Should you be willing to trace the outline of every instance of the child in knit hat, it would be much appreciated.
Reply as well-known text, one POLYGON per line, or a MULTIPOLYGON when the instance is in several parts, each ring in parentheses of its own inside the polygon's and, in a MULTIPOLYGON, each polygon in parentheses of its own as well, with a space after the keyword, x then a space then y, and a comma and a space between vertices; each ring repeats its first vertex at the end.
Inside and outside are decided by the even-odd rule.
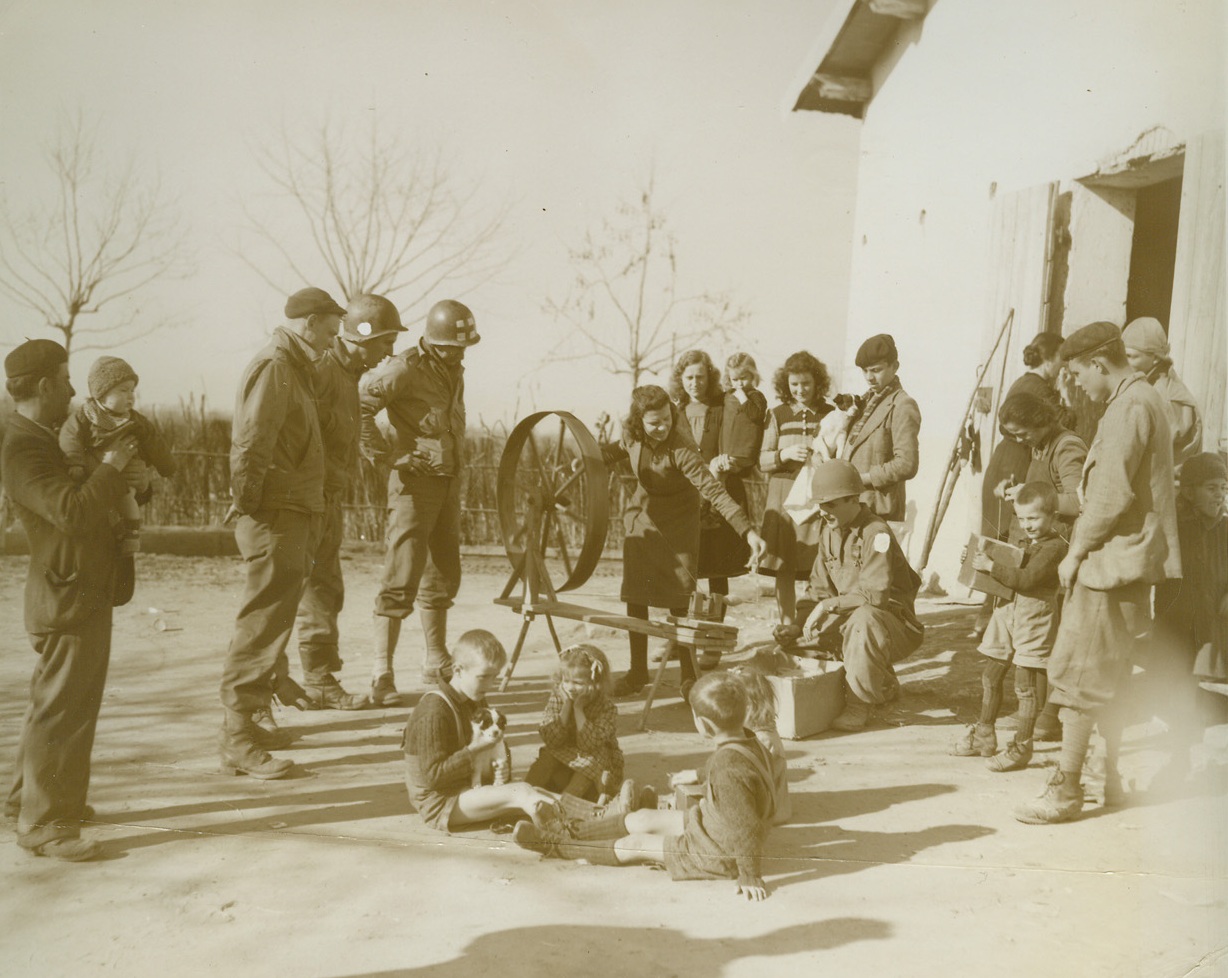
POLYGON ((138 376, 126 361, 118 357, 104 356, 96 360, 88 374, 89 398, 72 413, 60 431, 60 443, 73 475, 82 479, 100 464, 102 456, 123 434, 134 433, 138 442, 138 451, 123 471, 130 488, 118 509, 121 537, 121 552, 129 554, 139 551, 140 504, 148 500, 152 467, 167 478, 174 473, 175 463, 165 442, 148 419, 133 409, 138 376))

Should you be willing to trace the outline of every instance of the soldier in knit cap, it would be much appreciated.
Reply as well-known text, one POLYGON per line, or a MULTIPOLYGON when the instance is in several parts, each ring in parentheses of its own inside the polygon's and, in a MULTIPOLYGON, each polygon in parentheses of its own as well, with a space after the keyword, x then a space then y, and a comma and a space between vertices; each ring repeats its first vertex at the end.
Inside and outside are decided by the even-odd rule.
POLYGON ((50 340, 30 340, 13 349, 5 359, 6 387, 17 408, 8 421, 0 461, 6 491, 24 527, 31 548, 24 604, 25 627, 38 657, 30 687, 30 701, 23 721, 14 779, 5 804, 6 815, 17 818, 17 845, 36 855, 71 861, 94 859, 102 853, 96 842, 80 839, 81 823, 94 815, 87 803, 92 748, 110 654, 112 613, 120 555, 110 517, 130 488, 122 473, 138 452, 137 437, 131 430, 119 435, 99 456, 98 463, 84 482, 73 478, 54 431, 67 417, 74 391, 69 378, 66 350, 50 340))
POLYGON ((1142 373, 1164 400, 1172 429, 1174 463, 1178 466, 1202 450, 1202 424, 1199 409, 1194 397, 1173 368, 1168 339, 1160 322, 1154 318, 1144 317, 1133 321, 1121 332, 1127 358, 1132 369, 1142 373))
POLYGON ((358 470, 360 425, 359 380, 365 372, 390 356, 398 334, 406 331, 394 304, 382 296, 363 294, 352 299, 346 311, 342 330, 316 364, 316 399, 325 456, 324 509, 322 530, 298 612, 298 637, 306 697, 319 709, 359 710, 370 704, 369 695, 347 693, 334 674, 343 667, 339 652, 338 616, 343 606, 344 594, 340 549, 343 533, 342 498, 358 470))
POLYGON ((308 287, 291 296, 284 307, 287 324, 277 327, 269 344, 249 364, 240 381, 232 429, 231 468, 232 505, 226 520, 237 518, 236 539, 246 570, 245 590, 223 670, 221 697, 225 710, 221 747, 222 769, 266 780, 283 777, 294 767, 291 761, 270 756, 267 748, 285 746, 289 738, 272 722, 271 697, 302 709, 311 705, 301 687, 284 674, 285 651, 317 546, 324 513, 325 458, 314 392, 316 362, 337 335, 344 311, 324 290, 308 287))
POLYGON ((139 376, 124 359, 104 355, 96 360, 88 374, 89 397, 66 421, 60 432, 59 440, 74 476, 81 479, 99 465, 104 451, 119 438, 130 433, 137 438, 138 452, 123 472, 130 488, 119 507, 122 553, 134 553, 139 549, 140 505, 148 501, 151 491, 151 469, 155 469, 164 477, 170 477, 175 472, 175 462, 166 443, 150 420, 133 408, 139 376))

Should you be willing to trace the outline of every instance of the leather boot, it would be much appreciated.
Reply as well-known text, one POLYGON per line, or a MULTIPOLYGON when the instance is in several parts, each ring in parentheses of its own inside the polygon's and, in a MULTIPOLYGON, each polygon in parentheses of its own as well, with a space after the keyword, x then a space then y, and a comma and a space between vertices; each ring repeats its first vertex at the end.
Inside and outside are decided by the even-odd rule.
POLYGON ((1084 803, 1084 792, 1077 773, 1066 773, 1057 769, 1047 784, 1045 791, 1037 801, 1020 806, 1015 812, 1016 819, 1027 824, 1053 824, 1070 820, 1080 813, 1084 803))
POLYGON ((274 758, 258 743, 258 730, 250 715, 227 710, 225 714, 220 745, 221 771, 234 775, 245 774, 261 780, 270 780, 284 777, 293 767, 293 761, 274 758))
POLYGON ((452 676, 452 661, 446 645, 447 633, 447 609, 420 608, 419 612, 425 643, 425 649, 421 680, 427 683, 434 683, 440 680, 449 680, 452 676))
POLYGON ((290 745, 296 739, 294 734, 278 725, 271 708, 266 706, 252 712, 250 716, 254 728, 253 735, 256 744, 266 750, 280 750, 290 745))
POLYGON ((368 695, 348 693, 334 676, 330 674, 321 679, 307 680, 304 685, 304 690, 317 709, 350 710, 363 710, 371 704, 368 695))
POLYGON ((374 620, 374 659, 370 697, 372 704, 378 707, 395 704, 399 697, 395 684, 393 661, 402 625, 402 619, 375 615, 374 620))

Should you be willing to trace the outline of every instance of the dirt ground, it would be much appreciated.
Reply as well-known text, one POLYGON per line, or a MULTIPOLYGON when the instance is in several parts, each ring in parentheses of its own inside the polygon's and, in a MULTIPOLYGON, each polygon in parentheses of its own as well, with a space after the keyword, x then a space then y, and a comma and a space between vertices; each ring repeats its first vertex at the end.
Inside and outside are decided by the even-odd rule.
MULTIPOLYGON (((765 868, 772 896, 763 904, 742 903, 732 882, 673 882, 659 871, 543 860, 488 830, 443 837, 424 828, 407 807, 399 742, 417 671, 420 637, 411 626, 398 656, 405 706, 357 713, 282 711, 280 721, 303 735, 289 752, 301 767, 295 778, 266 783, 217 773, 218 680, 241 583, 237 559, 141 556, 136 599, 116 614, 113 660, 95 747, 91 795, 107 859, 79 866, 30 857, 11 842, 0 847, 0 972, 6 975, 361 976, 537 975, 752 976, 824 975, 1169 978, 1228 974, 1228 790, 1228 726, 1209 728, 1192 779, 1165 794, 1150 784, 1165 756, 1158 720, 1131 726, 1121 767, 1131 789, 1129 805, 1109 811, 1094 803, 1072 824, 1039 828, 1014 821, 1012 807, 1041 792, 1057 747, 1046 743, 1027 772, 994 775, 979 760, 948 757, 948 747, 979 701, 979 671, 968 603, 926 602, 926 644, 900 669, 904 695, 894 709, 863 732, 788 743, 795 820, 772 833, 765 868)), ((661 786, 670 770, 701 766, 706 750, 673 686, 652 710, 648 732, 638 731, 640 700, 620 705, 628 775, 661 786)), ((11 757, 33 659, 20 624, 24 557, 0 558, 0 752, 11 757)), ((515 767, 523 773, 536 751, 535 721, 545 700, 552 653, 544 623, 537 622, 510 689, 491 698, 508 716, 515 767)), ((377 558, 356 553, 345 562, 350 600, 343 617, 344 681, 353 690, 365 684, 377 558)), ((519 619, 491 603, 507 573, 497 560, 469 565, 452 628, 486 627, 512 644, 519 619)), ((734 584, 741 650, 766 641, 772 602, 744 579, 734 584)), ((575 600, 613 607, 618 578, 607 571, 594 578, 575 600)), ((603 637, 617 668, 626 664, 624 639, 603 637)), ((564 641, 580 637, 582 627, 561 622, 564 641)))

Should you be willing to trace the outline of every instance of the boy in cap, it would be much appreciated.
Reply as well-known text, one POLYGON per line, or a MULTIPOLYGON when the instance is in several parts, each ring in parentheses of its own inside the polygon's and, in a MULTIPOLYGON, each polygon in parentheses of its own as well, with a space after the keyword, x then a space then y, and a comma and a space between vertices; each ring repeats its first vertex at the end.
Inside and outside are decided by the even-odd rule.
POLYGON ((804 635, 824 650, 840 654, 845 667, 845 707, 831 724, 836 730, 855 731, 867 725, 872 706, 892 701, 900 692, 893 665, 919 648, 925 631, 915 615, 914 604, 921 580, 908 563, 887 522, 867 505, 861 496, 862 476, 848 460, 832 460, 818 465, 812 479, 810 504, 818 504, 822 526, 819 537, 819 550, 804 599, 799 602, 799 615, 805 615, 804 635))
POLYGON ((348 304, 341 331, 317 362, 315 374, 316 401, 325 457, 324 504, 322 528, 298 611, 298 638, 305 696, 318 709, 362 710, 371 703, 367 694, 348 694, 334 675, 342 666, 339 650, 338 616, 343 607, 344 591, 340 553, 343 530, 342 498, 358 470, 360 425, 359 381, 363 374, 391 355, 397 335, 405 330, 395 305, 382 295, 362 294, 348 304))
POLYGON ((175 462, 165 442, 149 420, 133 408, 139 377, 126 361, 118 357, 104 356, 96 360, 88 374, 89 398, 67 419, 60 432, 59 441, 75 477, 82 478, 99 464, 105 448, 129 432, 137 438, 138 452, 124 471, 130 489, 119 506, 122 553, 134 553, 139 550, 140 505, 152 495, 150 467, 169 478, 175 472, 175 462))
POLYGON ((324 511, 325 459, 314 393, 315 362, 336 336, 345 311, 323 290, 308 287, 291 296, 285 306, 286 324, 276 328, 270 342, 247 367, 239 383, 232 432, 231 465, 232 504, 225 520, 237 518, 236 539, 246 570, 245 590, 223 670, 220 696, 225 710, 221 747, 222 769, 262 779, 280 778, 290 771, 293 762, 271 757, 266 748, 286 745, 286 738, 275 727, 270 709, 275 682, 277 699, 302 708, 310 704, 300 687, 277 669, 284 666, 286 648, 316 548, 324 511))
POLYGON ((1202 426, 1199 409, 1192 394, 1173 369, 1168 340, 1161 323, 1154 318, 1144 317, 1133 321, 1121 332, 1127 358, 1132 369, 1140 372, 1162 397, 1167 408, 1173 436, 1173 449, 1174 463, 1179 467, 1186 459, 1200 453, 1202 444, 1202 426))
POLYGON ((81 822, 94 814, 86 802, 90 776, 90 758, 110 654, 112 611, 120 556, 109 517, 129 490, 122 472, 137 453, 137 439, 132 431, 121 434, 100 456, 98 464, 83 482, 73 478, 54 431, 67 417, 74 390, 69 379, 66 350, 55 342, 39 339, 19 344, 5 359, 6 387, 17 408, 8 420, 0 461, 5 489, 24 527, 31 548, 24 602, 24 625, 38 656, 30 686, 30 702, 23 721, 14 779, 5 803, 6 815, 17 818, 17 843, 31 853, 68 861, 92 860, 102 852, 96 843, 80 838, 81 822))
POLYGON ((918 441, 921 416, 917 403, 903 389, 898 376, 900 364, 894 338, 888 334, 878 334, 867 339, 857 351, 855 362, 862 370, 869 388, 868 396, 852 422, 841 457, 852 462, 859 472, 863 487, 862 499, 873 512, 896 525, 897 532, 902 526, 906 505, 905 482, 916 475, 919 463, 918 441))
POLYGON ((1148 626, 1151 585, 1181 575, 1174 497, 1171 432, 1164 400, 1129 364, 1118 326, 1098 321, 1073 332, 1059 351, 1068 371, 1092 401, 1107 403, 1086 459, 1080 491, 1082 508, 1057 575, 1067 595, 1049 666, 1050 700, 1060 707, 1063 735, 1059 766, 1039 800, 1016 809, 1016 818, 1031 825, 1067 821, 1081 811, 1084 801, 1081 776, 1092 729, 1098 725, 1106 746, 1105 798, 1108 805, 1120 800, 1121 786, 1116 764, 1122 726, 1113 704, 1131 667, 1135 642, 1148 626))
POLYGON ((446 641, 447 611, 460 588, 460 478, 465 440, 464 375, 463 361, 467 348, 480 341, 472 311, 455 300, 442 300, 431 307, 420 343, 367 374, 360 383, 361 449, 366 458, 389 467, 389 522, 382 584, 374 608, 375 639, 371 699, 377 707, 397 700, 393 661, 402 623, 418 604, 426 648, 421 679, 428 687, 452 672, 446 641), (376 415, 385 410, 394 435, 391 445, 376 424, 376 415))

